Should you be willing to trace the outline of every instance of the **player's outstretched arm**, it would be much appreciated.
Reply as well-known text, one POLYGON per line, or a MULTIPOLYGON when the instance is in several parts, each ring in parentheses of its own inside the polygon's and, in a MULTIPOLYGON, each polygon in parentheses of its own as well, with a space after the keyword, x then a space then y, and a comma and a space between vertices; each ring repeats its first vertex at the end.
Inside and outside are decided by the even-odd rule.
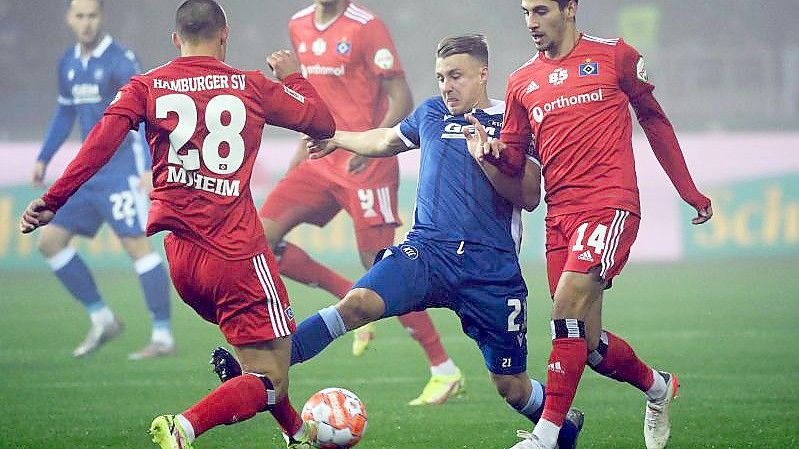
POLYGON ((318 159, 332 153, 335 149, 340 148, 362 156, 371 157, 390 157, 409 149, 393 128, 379 128, 360 132, 337 131, 331 139, 323 140, 309 140, 307 147, 310 159, 318 159))
POLYGON ((463 130, 469 152, 477 162, 490 181, 495 190, 502 196, 516 205, 530 211, 534 210, 540 202, 540 190, 541 174, 540 167, 530 160, 526 161, 523 171, 523 176, 511 176, 503 172, 495 165, 487 161, 486 157, 498 158, 504 149, 504 145, 499 140, 490 138, 481 123, 471 114, 466 114, 466 118, 474 128, 474 133, 466 126, 463 130))

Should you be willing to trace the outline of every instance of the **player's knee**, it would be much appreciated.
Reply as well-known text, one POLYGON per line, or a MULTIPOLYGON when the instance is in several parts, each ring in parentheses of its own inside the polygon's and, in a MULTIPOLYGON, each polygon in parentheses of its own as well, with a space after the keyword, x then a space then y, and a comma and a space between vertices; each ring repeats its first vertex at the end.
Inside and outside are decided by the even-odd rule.
POLYGON ((51 257, 55 255, 61 251, 66 248, 66 244, 62 243, 61 239, 54 238, 48 233, 43 233, 40 237, 37 242, 37 249, 43 256, 47 257, 51 257))
POLYGON ((382 299, 375 292, 368 289, 361 288, 357 288, 350 291, 336 306, 338 312, 348 330, 355 329, 363 325, 381 318, 385 310, 385 305, 382 299))
POLYGON ((503 375, 491 373, 491 379, 495 386, 499 395, 510 405, 515 407, 524 406, 529 396, 529 379, 525 373, 514 375, 503 375))
POLYGON ((598 300, 601 296, 603 285, 601 279, 597 279, 590 273, 586 274, 578 273, 564 273, 555 292, 553 308, 553 318, 572 318, 585 319, 594 301, 598 300))

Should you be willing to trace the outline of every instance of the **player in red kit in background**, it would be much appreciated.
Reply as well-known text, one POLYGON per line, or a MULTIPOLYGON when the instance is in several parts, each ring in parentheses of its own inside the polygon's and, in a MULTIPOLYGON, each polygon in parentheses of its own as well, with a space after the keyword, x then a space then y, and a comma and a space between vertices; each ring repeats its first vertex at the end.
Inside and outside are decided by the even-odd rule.
POLYGON ((141 76, 135 76, 118 94, 87 138, 75 160, 42 198, 32 202, 21 219, 21 231, 26 233, 48 223, 68 198, 109 160, 128 132, 145 122, 153 158, 153 188, 147 235, 166 230, 165 247, 173 282, 182 299, 207 321, 216 323, 241 360, 244 374, 228 381, 180 415, 159 415, 149 428, 154 442, 164 449, 191 448, 194 438, 217 425, 239 422, 267 410, 271 412, 287 436, 290 448, 310 448, 316 430, 304 424, 288 398, 288 371, 291 339, 295 324, 288 298, 270 251, 251 196, 249 183, 265 123, 292 129, 320 139, 334 135, 334 119, 312 86, 299 73, 299 64, 289 51, 274 52, 267 60, 281 83, 272 82, 256 71, 243 71, 224 64, 229 29, 224 11, 214 0, 188 0, 178 8, 173 42, 182 56, 141 76))
POLYGON ((664 448, 670 435, 669 406, 679 387, 675 374, 654 370, 638 358, 626 341, 601 328, 603 292, 626 263, 638 230, 640 209, 631 138, 632 124, 629 106, 633 108, 657 158, 682 198, 698 211, 692 223, 701 225, 712 217, 711 201, 698 191, 690 175, 672 127, 652 93, 654 86, 649 82, 641 55, 621 39, 602 39, 583 34, 576 29, 577 0, 521 0, 522 11, 538 52, 532 59, 510 76, 506 96, 505 122, 499 140, 490 141, 483 135, 471 145, 483 145, 485 154, 499 155, 498 167, 511 173, 519 171, 525 151, 536 151, 542 163, 548 210, 546 220, 546 255, 550 291, 554 300, 551 325, 553 346, 548 363, 547 390, 543 416, 532 432, 519 432, 523 438, 513 449, 554 449, 558 432, 573 401, 585 364, 604 376, 635 386, 648 396, 643 427, 647 449, 664 448))
MULTIPOLYGON (((308 160, 303 141, 300 145, 287 174, 270 194, 260 211, 267 238, 277 258, 280 273, 298 282, 323 288, 340 299, 351 289, 353 282, 315 261, 299 247, 283 240, 287 233, 302 222, 324 227, 342 208, 352 217, 361 263, 367 269, 372 265, 377 252, 393 244, 396 227, 400 224, 397 209, 399 175, 397 157, 372 160, 342 150, 320 160, 308 160)), ((393 127, 412 111, 412 99, 394 44, 384 23, 370 11, 348 0, 318 0, 296 13, 288 23, 290 38, 302 67, 302 72, 330 107, 338 130, 353 131, 393 127)), ((446 353, 428 313, 423 311, 398 317, 402 324, 424 349, 431 369, 431 379, 419 397, 411 401, 410 405, 440 404, 463 389, 463 375, 446 353)), ((373 335, 375 325, 369 324, 354 333, 353 355, 362 355, 373 335)))

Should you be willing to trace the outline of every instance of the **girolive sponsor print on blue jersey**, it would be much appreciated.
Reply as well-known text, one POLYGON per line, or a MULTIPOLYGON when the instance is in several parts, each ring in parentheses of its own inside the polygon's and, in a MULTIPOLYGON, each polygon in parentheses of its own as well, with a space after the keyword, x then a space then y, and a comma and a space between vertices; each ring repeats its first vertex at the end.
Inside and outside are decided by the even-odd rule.
MULTIPOLYGON (((37 160, 47 164, 68 137, 76 118, 80 125, 81 140, 85 140, 92 128, 101 118, 106 108, 111 102, 120 88, 127 84, 132 76, 140 72, 140 67, 133 52, 114 42, 107 34, 88 58, 81 58, 79 43, 68 49, 59 61, 57 74, 59 86, 58 106, 41 151, 37 160)), ((116 178, 138 175, 151 167, 151 156, 142 134, 131 132, 107 165, 100 170, 86 185, 102 185, 116 178)))
MULTIPOLYGON (((413 227, 408 235, 409 239, 415 236, 433 240, 456 242, 461 241, 483 244, 501 250, 518 252, 522 229, 520 209, 501 196, 496 192, 485 174, 468 151, 462 127, 470 126, 463 115, 451 116, 441 97, 437 96, 428 99, 394 129, 409 148, 421 148, 421 160, 413 227)), ((491 106, 485 110, 477 109, 471 111, 475 118, 481 122, 490 136, 498 138, 503 121, 505 102, 491 100, 491 106)))

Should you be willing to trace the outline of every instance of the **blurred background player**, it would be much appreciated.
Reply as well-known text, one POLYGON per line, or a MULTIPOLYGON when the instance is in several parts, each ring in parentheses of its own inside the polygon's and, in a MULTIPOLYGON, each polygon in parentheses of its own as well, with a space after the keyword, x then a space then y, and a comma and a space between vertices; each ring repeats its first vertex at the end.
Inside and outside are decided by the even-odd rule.
POLYGON ((335 130, 332 116, 313 88, 299 73, 298 63, 288 50, 274 53, 266 61, 285 85, 268 80, 258 71, 242 71, 224 64, 229 30, 224 12, 214 0, 187 0, 177 10, 172 40, 182 56, 143 75, 136 76, 124 86, 87 138, 78 155, 47 193, 28 207, 20 226, 25 233, 45 224, 78 188, 109 161, 130 129, 137 129, 143 121, 152 146, 154 185, 147 234, 171 230, 164 240, 172 279, 183 300, 203 318, 218 325, 228 342, 235 347, 245 373, 225 383, 182 414, 157 416, 149 429, 154 441, 163 449, 189 449, 194 439, 215 426, 243 421, 262 411, 270 411, 284 431, 290 448, 310 448, 315 429, 306 427, 288 399, 288 371, 291 341, 289 337, 295 326, 289 301, 261 226, 250 192, 251 175, 265 123, 286 127, 319 139, 330 137, 335 130))
POLYGON ((632 385, 646 394, 644 436, 647 449, 663 449, 670 436, 669 406, 679 387, 675 374, 655 370, 640 360, 627 342, 601 327, 603 292, 624 267, 637 234, 641 214, 631 137, 632 123, 629 107, 633 109, 659 162, 683 200, 698 212, 692 224, 702 224, 712 217, 711 201, 695 187, 673 129, 655 97, 640 53, 620 39, 602 39, 579 32, 576 27, 577 0, 521 0, 521 8, 538 53, 509 77, 506 95, 506 113, 500 141, 490 141, 493 153, 501 153, 512 168, 519 168, 520 156, 533 147, 543 166, 546 195, 546 255, 548 276, 553 303, 551 327, 553 344, 547 367, 547 394, 543 414, 532 433, 524 432, 514 449, 551 449, 556 447, 559 430, 572 403, 586 364, 600 374, 632 385))
MULTIPOLYGON (((352 217, 361 263, 367 269, 371 266, 378 251, 394 243, 395 229, 400 223, 397 211, 397 198, 399 178, 398 163, 396 157, 374 160, 342 151, 321 160, 309 160, 302 140, 287 174, 269 195, 260 211, 267 238, 278 260, 280 273, 298 282, 323 288, 340 299, 351 289, 353 282, 314 260, 304 250, 282 239, 286 234, 302 222, 324 227, 342 208, 352 217)), ((289 22, 289 34, 302 68, 303 75, 313 84, 332 111, 338 129, 352 131, 394 126, 412 110, 412 98, 393 42, 383 21, 361 6, 347 0, 317 0, 314 4, 296 13, 289 22)), ((464 376, 447 354, 428 313, 423 311, 399 317, 400 322, 426 352, 432 376, 420 395, 410 405, 438 404, 463 391, 464 376)), ((369 325, 356 332, 353 343, 353 355, 362 355, 374 334, 374 325, 369 325)))
MULTIPOLYGON (((445 38, 437 47, 435 72, 441 94, 427 100, 397 126, 357 132, 338 131, 330 141, 310 143, 309 149, 314 157, 322 157, 340 148, 371 157, 389 157, 414 148, 421 148, 421 155, 414 224, 403 243, 387 248, 343 300, 301 322, 293 338, 292 363, 300 363, 313 357, 341 335, 368 322, 432 307, 450 308, 459 316, 464 332, 477 343, 498 393, 518 412, 535 423, 541 417, 545 393, 544 385, 527 375, 526 300, 527 290, 518 261, 521 231, 521 207, 533 211, 540 199, 540 170, 532 155, 522 160, 524 177, 508 176, 495 167, 492 161, 467 148, 465 129, 471 124, 482 123, 493 138, 498 135, 503 120, 504 103, 488 98, 488 46, 484 36, 478 34, 445 38)), ((558 443, 562 449, 574 448, 583 420, 582 412, 571 410, 558 443)))
MULTIPOLYGON (((144 234, 148 206, 146 195, 151 188, 150 156, 141 134, 131 130, 111 161, 80 189, 63 208, 52 224, 42 231, 38 246, 57 278, 88 311, 92 325, 85 339, 72 353, 78 358, 94 351, 122 332, 122 324, 105 303, 98 290, 92 275, 79 255, 69 244, 74 235, 93 237, 104 222, 108 223, 133 261, 152 320, 151 343, 128 356, 132 359, 143 359, 173 354, 176 350, 170 322, 169 279, 159 254, 155 252, 144 234)), ((42 186, 47 164, 69 136, 77 118, 83 140, 100 118, 118 90, 141 70, 134 54, 117 43, 103 29, 103 2, 99 0, 71 0, 67 14, 67 22, 78 42, 68 49, 59 62, 57 74, 59 86, 58 106, 33 172, 33 186, 42 186)))

